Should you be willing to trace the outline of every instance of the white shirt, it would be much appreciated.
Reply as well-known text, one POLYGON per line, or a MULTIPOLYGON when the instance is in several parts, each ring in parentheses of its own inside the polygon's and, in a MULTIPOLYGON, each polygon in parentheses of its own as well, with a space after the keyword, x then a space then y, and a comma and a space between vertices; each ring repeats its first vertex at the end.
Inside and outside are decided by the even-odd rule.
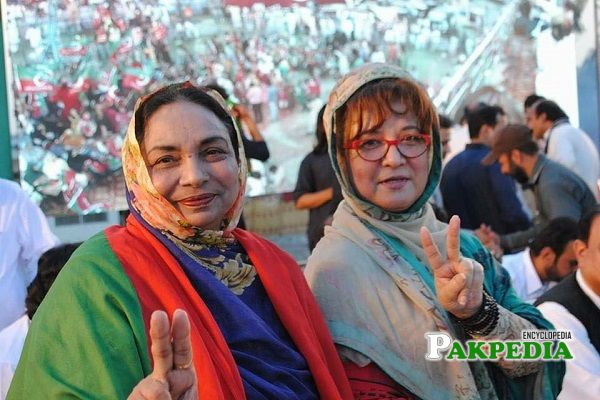
POLYGON ((546 291, 556 284, 555 282, 549 282, 543 283, 540 278, 535 268, 531 258, 529 247, 518 253, 502 256, 502 266, 508 271, 511 278, 513 287, 518 296, 524 301, 531 304, 546 291))
POLYGON ((0 400, 4 400, 6 396, 20 357, 28 330, 30 322, 27 313, 0 332, 0 400))
POLYGON ((50 230, 44 215, 39 208, 16 183, 0 178, 0 321, 0 331, 23 315, 25 310, 26 289, 37 273, 37 263, 41 254, 59 243, 58 239, 50 230))
POLYGON ((545 133, 544 138, 549 141, 548 146, 547 157, 562 164, 580 176, 587 184, 596 198, 598 198, 598 181, 600 178, 600 159, 597 148, 589 136, 581 130, 571 125, 567 122, 563 122, 556 125, 545 133))
POLYGON ((36 49, 41 45, 42 37, 41 29, 38 27, 30 27, 26 30, 25 34, 25 38, 30 41, 30 46, 34 49, 36 49))
POLYGON ((252 85, 248 90, 246 95, 248 102, 252 105, 257 105, 262 103, 263 99, 263 95, 261 87, 256 85, 252 85))
MULTIPOLYGON (((581 322, 570 313, 560 304, 553 302, 545 302, 538 306, 544 317, 554 325, 557 330, 570 330, 573 340, 566 343, 573 356, 573 360, 566 360, 566 372, 563 382, 562 389, 557 399, 568 400, 574 399, 581 400, 595 400, 600 399, 600 355, 590 341, 587 331, 581 322)), ((581 273, 576 271, 576 280, 582 290, 592 301, 598 309, 596 317, 600 319, 600 296, 594 292, 585 282, 581 273)))

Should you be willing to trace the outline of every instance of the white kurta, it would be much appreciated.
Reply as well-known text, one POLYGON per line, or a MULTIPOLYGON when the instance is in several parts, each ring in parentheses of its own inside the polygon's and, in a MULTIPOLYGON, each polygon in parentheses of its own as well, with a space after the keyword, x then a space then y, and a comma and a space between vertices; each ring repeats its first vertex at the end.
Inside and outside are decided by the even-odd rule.
MULTIPOLYGON (((582 323, 576 318, 563 306, 554 302, 544 302, 538 306, 544 317, 554 325, 556 330, 571 331, 572 341, 567 342, 568 347, 574 359, 566 361, 566 372, 563 382, 562 389, 558 396, 558 400, 593 400, 600 399, 600 355, 590 341, 587 331, 582 323)), ((594 292, 584 281, 580 271, 576 271, 576 279, 583 292, 591 299, 600 312, 600 296, 594 292)))
POLYGON ((545 134, 545 138, 548 142, 547 157, 562 164, 580 176, 586 183, 596 198, 598 198, 598 181, 600 178, 600 159, 597 148, 589 136, 581 130, 567 123, 560 123, 552 128, 545 134))
POLYGON ((39 208, 15 182, 0 179, 0 303, 1 307, 0 316, 0 331, 25 314, 25 307, 26 289, 37 273, 37 263, 40 256, 47 250, 57 245, 59 241, 51 231, 44 215, 39 208))
POLYGON ((0 400, 4 400, 6 396, 20 357, 28 330, 30 322, 28 315, 23 316, 1 331, 0 332, 0 400))
POLYGON ((531 304, 539 297, 556 284, 555 282, 542 282, 536 270, 530 255, 530 248, 526 249, 518 253, 502 256, 502 265, 509 273, 511 277, 512 285, 516 293, 522 300, 531 304))

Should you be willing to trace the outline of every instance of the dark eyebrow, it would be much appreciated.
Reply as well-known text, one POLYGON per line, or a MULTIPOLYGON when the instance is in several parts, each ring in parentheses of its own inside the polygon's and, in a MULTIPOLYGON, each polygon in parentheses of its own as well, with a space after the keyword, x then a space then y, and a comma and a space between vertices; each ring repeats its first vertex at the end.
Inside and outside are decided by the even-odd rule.
MULTIPOLYGON (((211 136, 201 141, 199 145, 200 147, 208 145, 213 144, 216 142, 221 141, 227 144, 227 143, 226 139, 221 136, 211 136)), ((168 152, 177 150, 177 147, 170 145, 159 145, 153 147, 147 151, 148 155, 154 151, 155 151, 159 150, 168 152)))

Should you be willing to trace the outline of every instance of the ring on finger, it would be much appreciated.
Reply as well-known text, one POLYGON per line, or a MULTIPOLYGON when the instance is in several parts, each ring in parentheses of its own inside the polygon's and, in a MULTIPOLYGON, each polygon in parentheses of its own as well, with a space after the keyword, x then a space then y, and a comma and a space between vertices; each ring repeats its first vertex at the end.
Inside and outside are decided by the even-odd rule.
POLYGON ((178 370, 188 369, 192 366, 193 362, 193 360, 190 360, 187 364, 183 365, 175 365, 175 368, 178 370))

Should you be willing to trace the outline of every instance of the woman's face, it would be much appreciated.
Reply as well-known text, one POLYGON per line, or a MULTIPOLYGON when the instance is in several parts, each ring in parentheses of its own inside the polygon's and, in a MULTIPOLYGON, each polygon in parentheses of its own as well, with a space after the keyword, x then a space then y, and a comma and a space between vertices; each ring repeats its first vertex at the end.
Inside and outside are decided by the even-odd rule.
POLYGON ((240 189, 237 162, 227 129, 217 116, 204 107, 187 101, 180 101, 162 106, 152 114, 147 122, 142 147, 142 152, 153 184, 158 192, 164 197, 192 224, 204 229, 219 230, 224 216, 234 204, 240 189))
MULTIPOLYGON (((350 149, 346 153, 355 189, 362 198, 388 211, 395 212, 400 212, 409 208, 420 196, 424 190, 428 177, 428 150, 416 158, 405 158, 398 150, 397 146, 390 146, 385 156, 380 161, 366 161, 359 156, 356 150, 350 149)), ((385 139, 389 140, 400 139, 411 132, 420 131, 416 117, 411 113, 405 112, 406 108, 401 103, 393 103, 391 107, 394 111, 377 130, 360 134, 355 139, 385 139)))

